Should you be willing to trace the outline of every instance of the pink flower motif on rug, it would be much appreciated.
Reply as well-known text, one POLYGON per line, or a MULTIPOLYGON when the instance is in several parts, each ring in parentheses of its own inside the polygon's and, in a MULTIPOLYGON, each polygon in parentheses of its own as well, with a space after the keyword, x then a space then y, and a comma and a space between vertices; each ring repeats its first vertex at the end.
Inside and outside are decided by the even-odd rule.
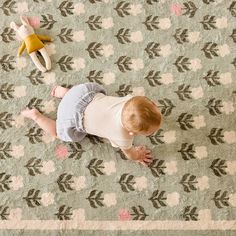
POLYGON ((68 154, 68 150, 66 146, 62 145, 58 145, 55 150, 57 158, 61 160, 63 160, 67 158, 68 154))
POLYGON ((39 28, 40 26, 40 18, 36 16, 32 16, 34 17, 28 17, 28 20, 31 26, 35 28, 39 28))
POLYGON ((119 220, 124 221, 126 221, 131 220, 131 216, 129 211, 125 209, 120 209, 118 214, 119 218, 119 220))
POLYGON ((182 14, 182 8, 180 4, 172 4, 171 7, 171 12, 175 14, 177 16, 183 15, 182 14))

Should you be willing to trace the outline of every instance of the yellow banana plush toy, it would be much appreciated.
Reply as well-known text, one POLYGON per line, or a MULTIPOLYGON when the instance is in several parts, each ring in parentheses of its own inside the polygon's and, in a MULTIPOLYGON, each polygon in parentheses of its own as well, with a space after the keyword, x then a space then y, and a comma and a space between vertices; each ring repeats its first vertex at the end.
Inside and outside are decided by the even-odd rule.
POLYGON ((51 61, 49 56, 42 41, 47 41, 51 42, 52 40, 49 36, 39 35, 35 34, 33 27, 30 25, 28 20, 26 16, 21 16, 20 18, 23 25, 19 26, 14 22, 11 22, 10 26, 16 31, 23 41, 21 46, 18 51, 18 56, 20 56, 26 47, 28 53, 30 56, 33 62, 40 71, 45 72, 51 69, 51 61), (39 51, 43 58, 45 62, 46 68, 42 65, 37 56, 37 51, 39 51))

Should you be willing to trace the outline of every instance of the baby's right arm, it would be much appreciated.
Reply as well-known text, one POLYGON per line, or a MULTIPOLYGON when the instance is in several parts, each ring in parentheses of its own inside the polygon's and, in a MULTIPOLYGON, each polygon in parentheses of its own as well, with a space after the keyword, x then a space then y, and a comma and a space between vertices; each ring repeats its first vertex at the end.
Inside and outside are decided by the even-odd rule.
POLYGON ((152 161, 153 156, 151 154, 150 150, 146 149, 146 147, 142 145, 135 147, 133 146, 129 149, 121 149, 128 159, 134 160, 139 162, 144 165, 149 165, 152 161))

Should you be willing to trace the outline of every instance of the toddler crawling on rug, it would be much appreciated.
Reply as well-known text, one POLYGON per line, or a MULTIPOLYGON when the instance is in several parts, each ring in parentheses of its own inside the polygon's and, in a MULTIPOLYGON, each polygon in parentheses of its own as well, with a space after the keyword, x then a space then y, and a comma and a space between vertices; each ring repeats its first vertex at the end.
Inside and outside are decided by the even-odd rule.
POLYGON ((128 158, 139 162, 144 165, 149 165, 152 161, 153 155, 142 145, 135 147, 132 146, 134 135, 143 135, 148 136, 154 133, 159 129, 161 121, 161 114, 156 104, 144 96, 135 96, 129 95, 122 97, 107 96, 103 87, 96 83, 85 83, 74 86, 70 89, 59 86, 53 87, 51 95, 58 98, 62 98, 58 108, 56 121, 47 117, 42 114, 35 108, 31 109, 27 108, 20 113, 24 116, 30 118, 36 122, 43 130, 52 136, 68 142, 79 142, 88 134, 94 135, 108 139, 113 147, 119 147, 128 158))

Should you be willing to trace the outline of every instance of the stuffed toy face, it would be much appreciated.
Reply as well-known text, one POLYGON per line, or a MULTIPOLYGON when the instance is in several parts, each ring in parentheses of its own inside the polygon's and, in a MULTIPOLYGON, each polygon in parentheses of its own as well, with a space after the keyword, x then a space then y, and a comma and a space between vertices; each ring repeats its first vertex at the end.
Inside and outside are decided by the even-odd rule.
POLYGON ((22 39, 23 39, 30 35, 34 34, 34 30, 32 26, 30 26, 29 22, 27 18, 28 17, 22 16, 20 18, 23 25, 19 26, 14 22, 11 22, 10 26, 16 31, 21 38, 22 39))

